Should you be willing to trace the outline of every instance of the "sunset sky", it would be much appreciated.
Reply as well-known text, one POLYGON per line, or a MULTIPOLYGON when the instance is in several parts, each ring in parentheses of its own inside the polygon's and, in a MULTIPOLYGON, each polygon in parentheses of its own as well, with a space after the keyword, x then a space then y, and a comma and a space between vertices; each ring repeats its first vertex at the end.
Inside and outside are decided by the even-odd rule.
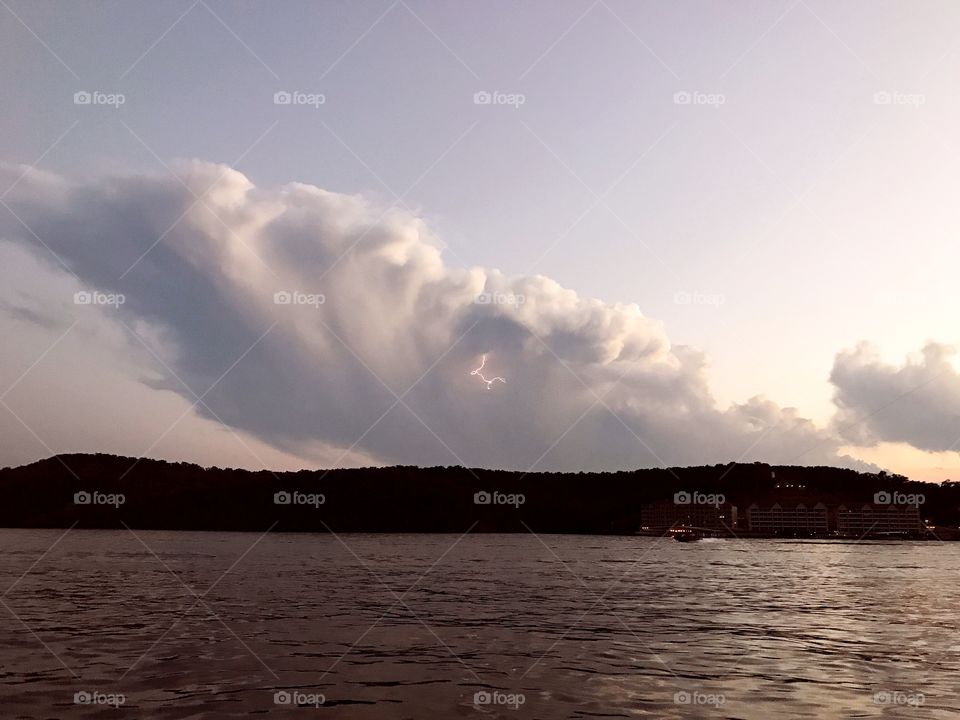
POLYGON ((120 2, 2 2, 0 28, 0 465, 16 465, 60 452, 110 452, 260 469, 368 464, 473 465, 528 470, 587 470, 750 461, 883 468, 926 480, 960 479, 960 365, 958 361, 960 186, 960 6, 953 2, 651 2, 456 3, 407 0, 349 3, 178 1, 133 6, 120 2))

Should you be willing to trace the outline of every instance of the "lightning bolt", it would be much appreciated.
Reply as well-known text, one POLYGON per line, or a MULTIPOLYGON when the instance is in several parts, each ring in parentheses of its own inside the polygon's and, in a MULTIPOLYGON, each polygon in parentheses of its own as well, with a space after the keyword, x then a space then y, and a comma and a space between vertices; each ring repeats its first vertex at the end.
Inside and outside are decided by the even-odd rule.
POLYGON ((482 371, 485 366, 486 354, 482 355, 481 365, 470 373, 471 376, 479 376, 482 382, 486 383, 486 389, 490 390, 493 383, 499 381, 505 384, 505 378, 498 376, 488 379, 483 375, 482 371))

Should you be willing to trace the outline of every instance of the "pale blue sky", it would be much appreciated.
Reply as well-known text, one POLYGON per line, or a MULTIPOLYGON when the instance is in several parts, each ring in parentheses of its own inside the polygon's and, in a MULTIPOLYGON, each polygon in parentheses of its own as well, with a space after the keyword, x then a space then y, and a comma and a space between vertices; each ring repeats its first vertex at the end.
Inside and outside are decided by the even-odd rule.
POLYGON ((297 181, 393 203, 396 195, 427 220, 446 246, 447 264, 498 268, 508 275, 541 273, 590 298, 638 304, 645 315, 662 321, 672 342, 703 348, 713 360, 707 375, 721 404, 762 393, 823 423, 833 414, 828 378, 836 353, 866 339, 895 363, 930 340, 956 344, 958 195, 960 8, 953 2, 590 2, 288 2, 38 3, 7 0, 0 10, 0 159, 65 174, 90 177, 115 172, 165 172, 159 160, 194 158, 231 164, 261 186, 297 181), (76 90, 124 93, 121 109, 74 105, 76 90), (325 95, 322 107, 276 106, 272 95, 280 89, 325 95), (523 94, 521 107, 473 104, 478 90, 523 94), (723 95, 721 106, 676 104, 674 94, 684 91, 723 95), (707 304, 677 304, 677 292, 707 295, 707 304), (890 105, 876 102, 879 91, 896 98, 890 105))

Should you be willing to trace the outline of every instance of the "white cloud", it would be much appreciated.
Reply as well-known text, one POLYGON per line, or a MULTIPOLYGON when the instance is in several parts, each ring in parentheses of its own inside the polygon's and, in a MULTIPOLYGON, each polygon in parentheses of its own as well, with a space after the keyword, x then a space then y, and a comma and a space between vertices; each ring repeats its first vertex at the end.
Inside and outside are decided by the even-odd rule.
MULTIPOLYGON (((633 304, 612 304, 582 297, 543 276, 509 277, 495 270, 448 268, 429 229, 418 217, 398 210, 383 211, 363 199, 296 183, 273 189, 256 188, 244 175, 221 166, 194 161, 177 167, 178 177, 135 176, 74 185, 53 177, 26 177, 6 200, 28 226, 89 287, 126 296, 123 306, 97 311, 138 328, 177 377, 155 364, 161 379, 150 384, 194 400, 179 379, 206 400, 199 409, 278 449, 309 458, 316 446, 347 448, 385 462, 573 470, 746 461, 852 464, 837 455, 837 437, 762 397, 723 411, 710 394, 702 352, 671 344, 662 327, 633 304), (485 353, 490 372, 508 380, 489 389, 470 373, 485 353), (323 302, 275 304, 274 294, 285 291, 323 297, 323 302)), ((4 218, 1 232, 53 262, 52 257, 20 224, 4 218)))
POLYGON ((930 341, 916 357, 909 357, 901 366, 885 363, 874 348, 864 343, 851 350, 837 355, 830 379, 835 387, 835 402, 838 407, 836 422, 839 432, 852 443, 869 446, 882 442, 905 442, 916 448, 932 452, 957 450, 960 445, 960 374, 950 359, 957 351, 951 346, 930 341))

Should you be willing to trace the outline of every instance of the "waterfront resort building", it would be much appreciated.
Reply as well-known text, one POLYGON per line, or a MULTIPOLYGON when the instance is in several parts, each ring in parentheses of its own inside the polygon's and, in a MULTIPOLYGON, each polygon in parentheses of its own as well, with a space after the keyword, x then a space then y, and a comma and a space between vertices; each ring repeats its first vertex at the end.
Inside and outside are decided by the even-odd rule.
POLYGON ((756 503, 751 504, 747 509, 748 529, 752 532, 768 533, 778 535, 825 535, 828 531, 828 509, 821 501, 811 506, 803 503, 781 505, 779 502, 769 506, 761 506, 756 503))

